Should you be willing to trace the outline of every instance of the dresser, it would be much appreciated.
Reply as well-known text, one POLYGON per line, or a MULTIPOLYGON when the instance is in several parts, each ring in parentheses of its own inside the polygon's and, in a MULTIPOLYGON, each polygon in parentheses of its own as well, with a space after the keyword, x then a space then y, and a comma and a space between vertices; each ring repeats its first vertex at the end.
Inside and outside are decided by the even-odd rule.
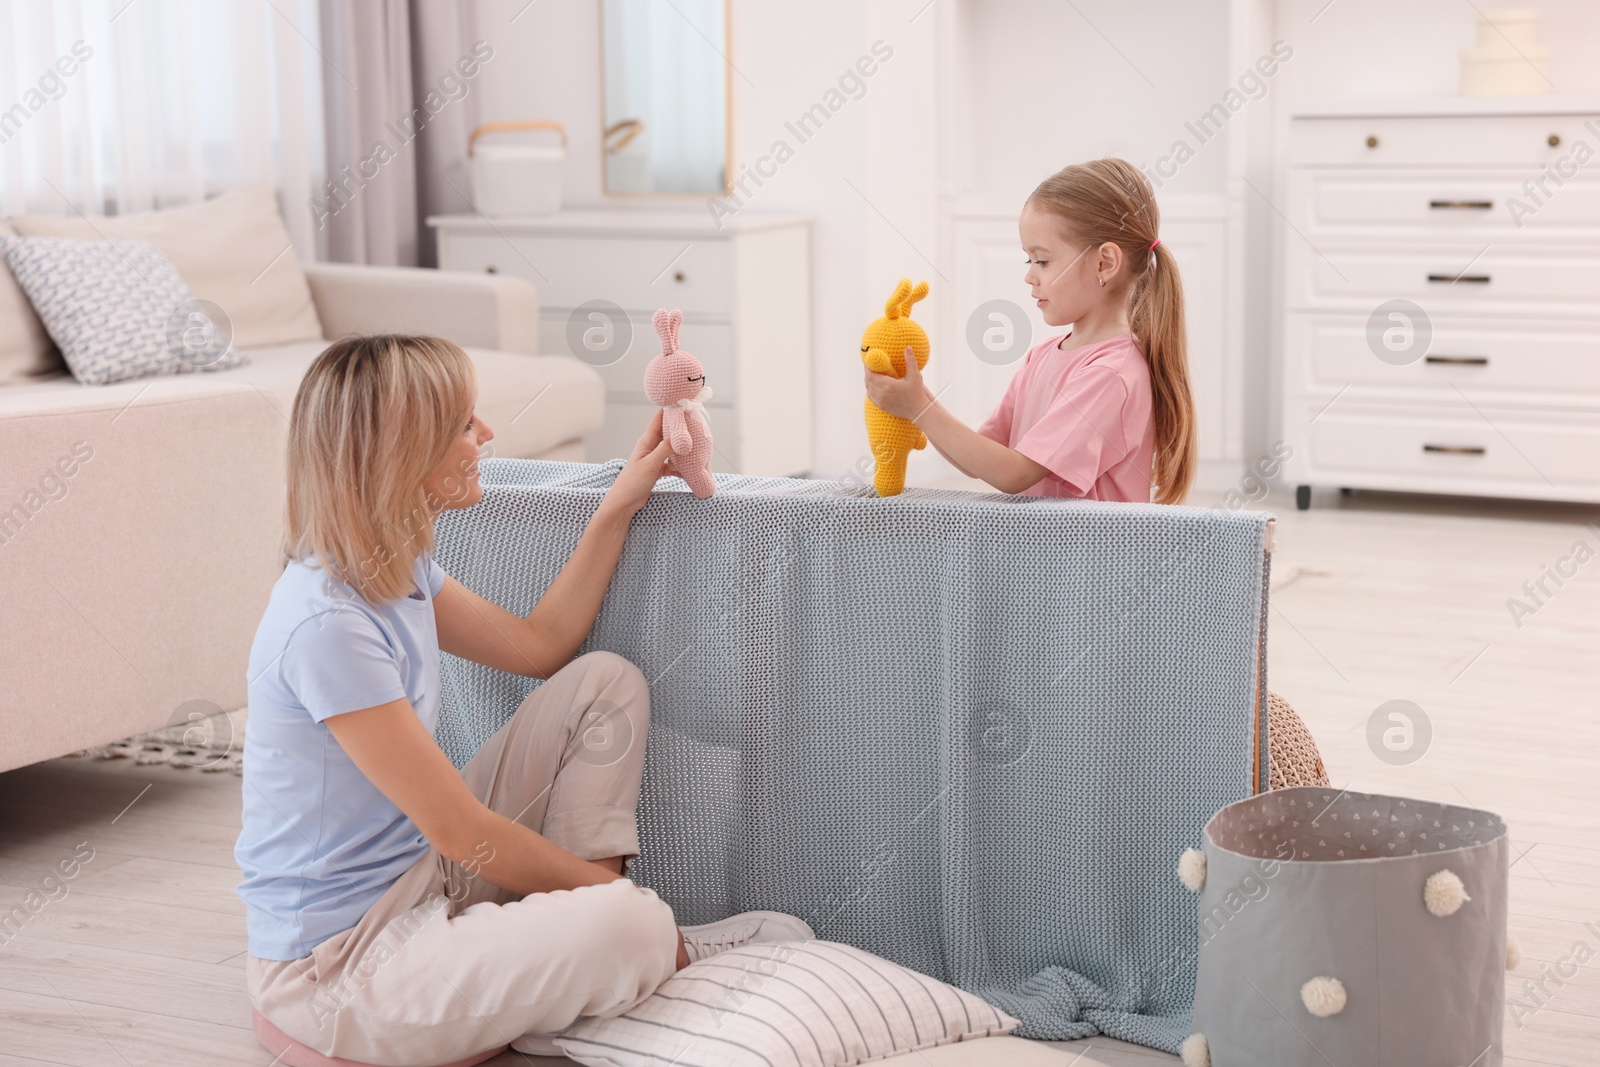
POLYGON ((714 223, 705 212, 593 211, 564 211, 549 216, 488 219, 476 214, 437 216, 426 221, 436 229, 441 270, 515 274, 531 281, 540 290, 540 352, 570 354, 594 367, 606 382, 605 425, 585 441, 586 459, 597 461, 628 455, 656 409, 642 391, 646 363, 661 351, 651 316, 658 307, 683 311, 679 345, 701 359, 713 397, 705 406, 715 443, 714 471, 776 476, 806 473, 812 462, 809 224, 804 217, 741 213, 714 223))
POLYGON ((1334 105, 1301 109, 1289 120, 1282 234, 1282 428, 1296 455, 1285 467, 1301 508, 1309 507, 1313 485, 1600 502, 1600 99, 1447 100, 1354 107, 1334 105))

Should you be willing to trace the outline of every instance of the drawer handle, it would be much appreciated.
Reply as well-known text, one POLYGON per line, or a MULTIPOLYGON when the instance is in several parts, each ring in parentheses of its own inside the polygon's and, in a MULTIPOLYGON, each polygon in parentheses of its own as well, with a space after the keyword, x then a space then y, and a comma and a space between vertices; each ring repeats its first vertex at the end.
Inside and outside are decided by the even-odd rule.
POLYGON ((1489 361, 1488 357, 1476 356, 1459 356, 1429 355, 1425 357, 1425 362, 1429 364, 1440 364, 1470 366, 1486 366, 1489 361))
POLYGON ((1444 445, 1428 444, 1424 443, 1422 448, 1425 453, 1460 455, 1475 455, 1480 456, 1486 454, 1486 448, 1478 446, 1444 445))
POLYGON ((681 271, 674 272, 674 280, 681 283, 685 281, 686 277, 685 273, 681 271))
POLYGON ((1444 283, 1453 284, 1457 282, 1464 282, 1474 284, 1489 284, 1492 276, 1485 274, 1478 275, 1431 273, 1427 277, 1428 283, 1444 283))
POLYGON ((1369 149, 1376 148, 1379 143, 1379 139, 1375 136, 1369 135, 1366 139, 1366 145, 1369 149))
POLYGON ((1488 200, 1431 200, 1429 204, 1430 209, 1457 210, 1492 210, 1494 201, 1488 200))
POLYGON ((489 274, 494 274, 498 273, 497 267, 493 265, 490 265, 485 267, 485 272, 489 274))
POLYGON ((1547 144, 1551 147, 1558 147, 1561 142, 1560 136, 1556 134, 1551 134, 1547 139, 1547 144))

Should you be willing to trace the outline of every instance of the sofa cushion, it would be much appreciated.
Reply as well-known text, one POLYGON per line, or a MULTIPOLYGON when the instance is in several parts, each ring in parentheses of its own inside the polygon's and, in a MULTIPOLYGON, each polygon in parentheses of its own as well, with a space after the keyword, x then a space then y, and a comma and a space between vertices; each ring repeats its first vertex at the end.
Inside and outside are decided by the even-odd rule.
MULTIPOLYGON (((568 356, 535 357, 467 347, 479 374, 479 412, 496 434, 488 449, 493 455, 514 458, 540 457, 557 445, 591 433, 601 425, 604 415, 604 385, 595 370, 568 356)), ((310 362, 326 347, 326 341, 250 349, 249 364, 209 374, 119 383, 87 389, 69 377, 21 382, 0 389, 0 419, 57 413, 82 408, 102 408, 211 395, 223 396, 249 389, 278 413, 285 434, 296 390, 310 362)))
POLYGON ((159 211, 104 217, 17 215, 5 220, 21 236, 49 236, 91 239, 147 241, 165 253, 197 298, 219 305, 230 319, 234 344, 240 348, 318 340, 324 337, 310 290, 270 189, 261 186, 238 189, 207 201, 159 211))
MULTIPOLYGON (((0 256, 0 386, 46 375, 59 375, 67 372, 60 354, 4 260, 0 256)), ((14 231, 0 222, 0 238, 14 235, 14 231)))
MULTIPOLYGON (((488 450, 495 456, 518 458, 537 457, 556 445, 599 429, 604 414, 604 384, 590 367, 566 356, 530 356, 476 348, 465 348, 477 369, 479 397, 477 411, 496 435, 488 450)), ((228 374, 230 378, 247 381, 263 392, 287 419, 300 382, 311 361, 326 347, 326 342, 250 349, 251 366, 228 374)))
MULTIPOLYGON (((512 459, 539 458, 558 445, 594 432, 605 417, 605 386, 593 369, 565 355, 524 355, 480 349, 466 349, 478 371, 478 412, 494 431, 489 453, 512 459)), ((0 390, 0 419, 110 406, 143 405, 156 397, 165 400, 233 394, 242 386, 252 390, 277 412, 285 435, 299 382, 326 341, 249 350, 250 363, 223 371, 147 381, 130 381, 87 389, 69 377, 17 382, 0 390)))
POLYGON ((164 254, 146 242, 0 237, 0 250, 78 381, 92 386, 131 379, 221 369, 240 365, 246 360, 207 316, 209 311, 197 301, 164 254))

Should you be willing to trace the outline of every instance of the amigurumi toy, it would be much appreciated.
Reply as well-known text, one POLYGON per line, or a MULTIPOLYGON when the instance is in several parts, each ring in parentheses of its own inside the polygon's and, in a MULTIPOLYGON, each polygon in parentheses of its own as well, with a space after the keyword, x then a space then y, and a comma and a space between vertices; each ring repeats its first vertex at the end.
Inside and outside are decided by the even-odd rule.
POLYGON ((649 400, 662 408, 662 436, 671 443, 672 454, 669 465, 699 499, 709 498, 715 493, 715 482, 710 467, 714 443, 703 405, 712 397, 712 390, 705 386, 706 377, 698 358, 678 347, 679 328, 683 317, 680 310, 657 309, 653 321, 663 349, 645 368, 644 389, 649 400))
MULTIPOLYGON (((910 347, 920 368, 926 367, 929 356, 929 342, 921 326, 910 319, 911 306, 925 297, 929 290, 928 282, 922 280, 913 288, 909 279, 901 279, 885 306, 885 315, 873 321, 864 332, 861 345, 861 358, 866 367, 877 373, 903 378, 906 372, 905 350, 910 347)), ((875 488, 880 497, 898 495, 904 488, 906 465, 910 450, 926 448, 927 439, 913 422, 884 412, 867 397, 864 412, 868 436, 875 459, 875 488)))

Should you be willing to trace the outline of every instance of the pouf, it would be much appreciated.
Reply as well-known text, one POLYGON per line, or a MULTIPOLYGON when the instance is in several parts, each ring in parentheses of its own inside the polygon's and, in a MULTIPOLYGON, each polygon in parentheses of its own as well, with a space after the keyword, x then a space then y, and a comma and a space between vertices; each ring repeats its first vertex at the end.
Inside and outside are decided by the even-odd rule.
POLYGON ((1297 786, 1328 786, 1330 781, 1317 744, 1303 720, 1288 702, 1276 693, 1269 693, 1269 789, 1276 790, 1297 786))
MULTIPOLYGON (((258 1011, 252 1010, 253 1029, 264 1048, 274 1055, 274 1064, 281 1063, 288 1067, 370 1067, 370 1065, 335 1057, 329 1057, 293 1039, 279 1029, 258 1011)), ((504 1052, 507 1046, 499 1046, 442 1067, 473 1067, 504 1052)))
POLYGON ((1179 863, 1180 878, 1199 895, 1199 957, 1193 1031, 1182 1052, 1190 1067, 1326 1067, 1327 1063, 1383 1067, 1496 1067, 1500 1064, 1507 940, 1508 846, 1503 820, 1490 812, 1413 799, 1301 786, 1261 794, 1225 807, 1206 825, 1203 852, 1192 850, 1179 863))

